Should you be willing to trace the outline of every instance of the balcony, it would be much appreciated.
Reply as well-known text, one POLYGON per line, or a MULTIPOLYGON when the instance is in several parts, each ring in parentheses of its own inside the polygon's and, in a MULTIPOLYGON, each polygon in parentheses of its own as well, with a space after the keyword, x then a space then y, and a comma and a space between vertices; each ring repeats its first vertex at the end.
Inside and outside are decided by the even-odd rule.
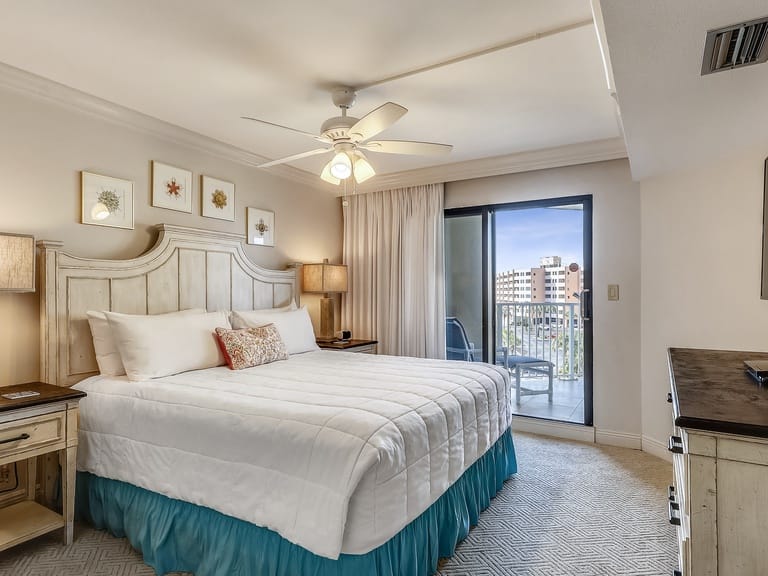
MULTIPOLYGON (((578 302, 562 303, 498 302, 496 308, 496 342, 498 347, 506 350, 509 357, 527 357, 551 363, 553 375, 553 395, 551 404, 546 393, 549 377, 543 373, 521 368, 520 373, 520 387, 532 392, 522 395, 519 403, 512 404, 515 414, 584 423, 584 331, 578 302)), ((497 357, 496 362, 501 363, 503 358, 497 357)))

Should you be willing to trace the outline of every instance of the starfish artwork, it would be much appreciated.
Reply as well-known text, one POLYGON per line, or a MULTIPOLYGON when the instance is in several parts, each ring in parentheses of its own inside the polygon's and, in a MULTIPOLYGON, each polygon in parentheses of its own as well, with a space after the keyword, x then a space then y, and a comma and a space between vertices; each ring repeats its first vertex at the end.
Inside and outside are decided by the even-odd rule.
POLYGON ((166 191, 168 195, 175 198, 179 198, 183 191, 183 186, 176 182, 176 178, 172 178, 166 182, 166 191))

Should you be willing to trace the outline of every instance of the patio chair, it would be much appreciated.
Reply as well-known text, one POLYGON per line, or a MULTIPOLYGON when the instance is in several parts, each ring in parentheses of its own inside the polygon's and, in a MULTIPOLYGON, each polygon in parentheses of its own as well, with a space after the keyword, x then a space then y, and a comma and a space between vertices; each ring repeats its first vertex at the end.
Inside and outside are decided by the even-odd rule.
POLYGON ((446 359, 451 360, 475 361, 475 351, 474 344, 469 342, 464 325, 455 317, 446 317, 446 359))
MULTIPOLYGON (((510 356, 508 347, 497 347, 495 358, 496 364, 505 366, 511 375, 515 376, 516 401, 519 405, 521 396, 547 394, 549 404, 553 399, 553 371, 554 365, 550 361, 527 356, 510 356), (521 378, 524 373, 545 374, 548 378, 548 386, 544 389, 536 389, 521 386, 521 378)), ((482 351, 475 348, 474 344, 469 342, 465 328, 459 319, 455 317, 446 317, 446 358, 450 360, 477 361, 482 357, 482 351)))

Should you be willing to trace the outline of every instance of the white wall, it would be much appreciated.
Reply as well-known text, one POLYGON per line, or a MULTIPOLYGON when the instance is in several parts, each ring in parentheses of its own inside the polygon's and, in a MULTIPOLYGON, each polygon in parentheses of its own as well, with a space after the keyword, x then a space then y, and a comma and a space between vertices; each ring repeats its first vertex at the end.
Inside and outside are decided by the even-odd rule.
MULTIPOLYGON (((47 102, 0 88, 0 231, 33 234, 38 238, 63 241, 66 252, 89 257, 124 258, 138 256, 155 242, 151 226, 160 222, 245 234, 245 206, 275 210, 275 247, 248 247, 247 252, 255 263, 271 268, 284 268, 288 263, 320 261, 325 257, 341 262, 342 223, 340 201, 327 193, 275 177, 264 171, 225 160, 47 102), (135 211, 135 231, 80 224, 80 173, 81 169, 134 181, 135 211), (152 159, 192 169, 195 183, 193 215, 150 207, 150 163, 152 159), (199 177, 202 172, 236 183, 236 222, 230 222, 200 217, 199 177)), ((0 294, 0 386, 36 380, 38 376, 38 298, 36 294, 0 294)), ((316 298, 306 298, 310 311, 316 314, 316 298)))
POLYGON ((627 160, 604 162, 456 182, 446 184, 446 208, 588 194, 593 196, 594 371, 594 421, 599 440, 639 447, 641 430, 640 349, 640 208, 639 184, 632 182, 627 160), (607 302, 607 287, 608 283, 620 285, 620 301, 607 302))
POLYGON ((763 165, 766 149, 745 150, 736 157, 641 182, 642 222, 642 336, 643 434, 653 442, 666 444, 671 428, 671 410, 665 400, 669 385, 666 351, 669 346, 768 351, 768 302, 760 299, 763 194, 763 165))

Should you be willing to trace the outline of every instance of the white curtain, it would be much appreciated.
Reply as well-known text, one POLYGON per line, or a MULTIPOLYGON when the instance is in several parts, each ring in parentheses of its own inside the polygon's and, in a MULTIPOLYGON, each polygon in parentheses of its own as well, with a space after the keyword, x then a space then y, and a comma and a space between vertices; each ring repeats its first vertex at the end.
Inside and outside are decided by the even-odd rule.
POLYGON ((348 265, 349 285, 343 300, 342 325, 352 331, 353 337, 378 339, 378 353, 418 357, 445 358, 445 312, 443 226, 444 188, 442 183, 350 196, 344 211, 344 262, 348 265))

